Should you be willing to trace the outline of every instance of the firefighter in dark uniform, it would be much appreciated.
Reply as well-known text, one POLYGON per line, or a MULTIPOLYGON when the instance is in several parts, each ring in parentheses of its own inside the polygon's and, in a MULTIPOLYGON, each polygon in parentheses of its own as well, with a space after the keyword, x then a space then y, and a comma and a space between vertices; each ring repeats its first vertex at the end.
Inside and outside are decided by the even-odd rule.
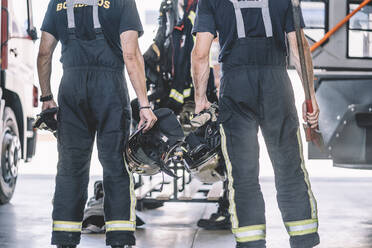
POLYGON ((59 40, 62 45, 62 53, 63 75, 59 89, 58 100, 59 108, 58 117, 58 147, 59 157, 53 208, 53 223, 52 244, 58 247, 76 247, 80 240, 83 212, 87 198, 87 189, 91 154, 94 141, 97 135, 98 156, 103 167, 103 177, 105 196, 104 205, 106 228, 106 244, 115 247, 130 247, 136 243, 134 235, 136 218, 135 211, 136 199, 134 195, 132 176, 123 160, 123 151, 129 135, 131 112, 127 87, 124 74, 124 63, 125 63, 133 86, 139 99, 141 111, 140 125, 145 125, 145 130, 149 130, 157 120, 150 108, 146 94, 143 58, 138 46, 138 38, 143 32, 136 5, 134 0, 51 0, 42 27, 42 35, 38 59, 38 70, 42 94, 43 110, 56 107, 50 87, 51 61, 53 53, 59 40))
MULTIPOLYGON (((198 34, 192 56, 192 63, 196 108, 197 113, 211 106, 205 95, 207 77, 209 68, 208 61, 209 50, 214 37, 218 34, 222 50, 219 59, 222 64, 222 74, 219 104, 219 118, 223 152, 226 161, 232 230, 234 234, 239 248, 253 247, 258 248, 266 247, 265 205, 259 183, 259 146, 257 136, 259 126, 262 131, 274 169, 278 203, 287 230, 290 236, 290 244, 292 248, 309 248, 319 245, 317 204, 312 192, 302 153, 302 148, 299 125, 292 86, 287 73, 287 60, 286 35, 293 55, 297 71, 300 71, 297 42, 294 30, 292 6, 291 0, 199 0, 197 15, 193 32, 198 34)), ((312 96, 314 112, 307 115, 305 107, 303 110, 303 118, 313 126, 317 127, 319 111, 312 84, 312 96)), ((311 56, 309 46, 303 35, 306 58, 311 64, 311 56)), ((308 72, 310 76, 309 81, 313 83, 313 70, 308 72)))

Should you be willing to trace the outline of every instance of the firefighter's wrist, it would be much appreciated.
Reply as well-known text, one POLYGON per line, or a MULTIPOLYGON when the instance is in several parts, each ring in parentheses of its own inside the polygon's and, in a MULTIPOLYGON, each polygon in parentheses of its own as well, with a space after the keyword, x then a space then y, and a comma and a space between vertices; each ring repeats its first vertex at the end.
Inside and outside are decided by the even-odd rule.
POLYGON ((139 108, 140 112, 142 110, 147 110, 145 109, 149 110, 147 109, 151 110, 153 108, 149 105, 145 105, 147 106, 140 106, 139 108))
POLYGON ((45 102, 52 101, 53 99, 53 94, 51 93, 43 95, 40 96, 40 102, 45 102))
POLYGON ((198 104, 202 104, 207 102, 207 99, 205 95, 203 95, 199 96, 195 95, 195 103, 198 104))
POLYGON ((147 98, 143 99, 139 99, 139 107, 147 106, 151 105, 150 104, 147 98))

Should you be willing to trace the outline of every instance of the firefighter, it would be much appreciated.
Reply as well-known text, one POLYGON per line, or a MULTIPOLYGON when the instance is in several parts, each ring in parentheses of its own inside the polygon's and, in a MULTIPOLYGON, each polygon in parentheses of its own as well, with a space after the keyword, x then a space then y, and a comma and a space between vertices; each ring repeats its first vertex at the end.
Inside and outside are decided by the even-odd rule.
MULTIPOLYGON (((205 95, 209 65, 209 50, 214 37, 218 34, 222 50, 219 59, 222 64, 222 75, 219 103, 219 117, 222 146, 227 168, 231 221, 238 248, 259 248, 266 247, 265 236, 265 206, 259 183, 259 146, 257 136, 258 128, 261 128, 274 168, 278 203, 285 225, 290 236, 290 247, 295 248, 309 248, 319 245, 317 204, 312 192, 307 171, 304 164, 298 118, 294 100, 294 93, 287 72, 287 60, 286 37, 288 37, 290 49, 293 53, 297 71, 300 73, 299 59, 293 19, 292 5, 290 0, 261 0, 253 1, 223 0, 199 0, 197 15, 193 31, 196 35, 196 42, 192 55, 192 66, 195 91, 196 113, 208 108, 210 104, 205 95)), ((319 110, 315 97, 313 85, 311 90, 314 112, 306 115, 306 107, 303 108, 303 119, 316 128, 318 121, 319 110)), ((302 37, 307 61, 311 64, 311 56, 309 46, 303 34, 302 37)), ((308 73, 310 82, 313 82, 313 70, 308 73)))
POLYGON ((62 45, 62 53, 63 75, 59 89, 58 100, 59 108, 58 117, 58 147, 59 157, 53 208, 53 223, 52 244, 62 248, 75 247, 79 244, 84 207, 87 199, 87 187, 89 179, 89 167, 93 143, 96 135, 99 158, 103 168, 103 180, 105 195, 104 204, 106 231, 106 244, 112 247, 130 247, 135 244, 134 232, 136 223, 135 207, 136 201, 134 194, 132 176, 124 162, 123 155, 124 147, 129 135, 131 113, 128 92, 124 74, 124 62, 140 103, 140 126, 145 125, 144 129, 148 130, 156 123, 156 118, 150 108, 146 93, 143 58, 138 45, 138 38, 143 32, 135 1, 131 0, 114 1, 110 0, 101 1, 93 0, 51 0, 42 27, 42 35, 38 59, 38 70, 42 94, 43 110, 56 107, 50 87, 51 61, 53 53, 59 40, 62 45))

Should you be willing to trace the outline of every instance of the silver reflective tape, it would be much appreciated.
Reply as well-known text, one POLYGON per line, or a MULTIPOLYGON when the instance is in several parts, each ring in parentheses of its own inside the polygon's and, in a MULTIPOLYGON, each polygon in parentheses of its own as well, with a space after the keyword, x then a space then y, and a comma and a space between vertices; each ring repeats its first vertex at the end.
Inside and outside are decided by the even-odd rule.
POLYGON ((62 230, 71 231, 80 231, 82 227, 82 225, 81 224, 75 225, 77 224, 66 224, 58 223, 54 223, 53 226, 53 230, 59 230, 64 231, 62 230))
POLYGON ((106 227, 107 229, 112 228, 135 228, 135 225, 134 224, 126 223, 114 223, 112 224, 106 224, 106 227))
POLYGON ((68 27, 69 28, 75 28, 75 24, 74 11, 75 0, 68 0, 66 1, 67 11, 68 27))
POLYGON ((247 231, 239 232, 235 233, 236 238, 242 239, 243 238, 247 238, 257 236, 261 236, 265 235, 265 231, 263 230, 250 230, 252 231, 247 231))
POLYGON ((254 1, 250 0, 252 1, 242 1, 238 2, 238 4, 241 9, 246 8, 261 8, 265 6, 265 4, 264 0, 258 1, 254 1))
POLYGON ((101 25, 99 20, 98 7, 98 1, 100 0, 67 0, 67 14, 68 24, 68 28, 74 28, 76 27, 74 13, 74 8, 75 4, 85 4, 89 6, 93 6, 93 16, 94 28, 96 29, 101 28, 101 25))
MULTIPOLYGON (((270 14, 269 7, 265 7, 263 8, 262 9, 262 15, 264 23, 266 33, 266 37, 268 38, 273 36, 272 24, 270 14)), ((269 0, 265 0, 267 1, 269 0)))
POLYGON ((318 227, 318 222, 313 223, 304 225, 293 226, 289 226, 287 227, 289 232, 296 232, 309 230, 314 229, 318 227))
POLYGON ((273 36, 272 22, 269 9, 269 0, 249 0, 241 1, 235 0, 231 0, 229 1, 233 3, 235 11, 237 25, 237 29, 238 37, 241 38, 246 38, 244 20, 242 14, 241 9, 252 8, 261 8, 262 12, 262 16, 265 28, 266 36, 268 38, 273 36))

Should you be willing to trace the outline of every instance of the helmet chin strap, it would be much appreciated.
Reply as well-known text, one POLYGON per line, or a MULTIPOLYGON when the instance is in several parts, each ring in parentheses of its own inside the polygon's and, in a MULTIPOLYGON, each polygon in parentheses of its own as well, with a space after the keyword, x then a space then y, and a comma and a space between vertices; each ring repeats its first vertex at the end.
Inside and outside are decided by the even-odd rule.
POLYGON ((181 178, 176 175, 175 174, 163 160, 161 160, 160 165, 160 167, 161 171, 170 176, 174 178, 178 178, 176 179, 181 178))

